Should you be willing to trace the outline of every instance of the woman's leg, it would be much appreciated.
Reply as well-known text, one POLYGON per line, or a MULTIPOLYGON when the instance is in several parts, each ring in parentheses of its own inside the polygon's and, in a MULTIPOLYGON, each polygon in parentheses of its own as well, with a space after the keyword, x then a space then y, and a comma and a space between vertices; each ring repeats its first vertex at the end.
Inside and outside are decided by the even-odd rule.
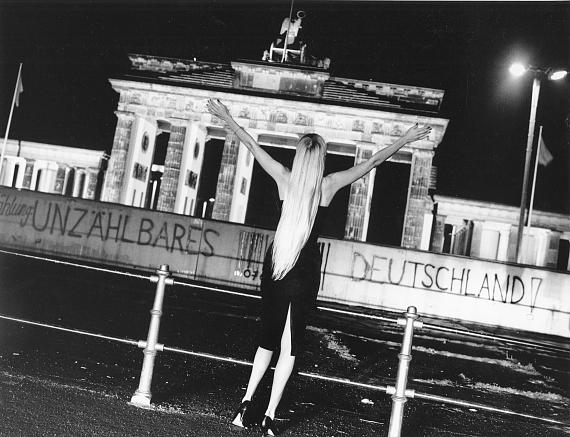
POLYGON ((253 365, 245 396, 242 401, 249 401, 253 396, 256 390, 259 383, 263 377, 270 363, 273 353, 273 351, 258 347, 254 358, 253 365))
POLYGON ((258 347, 255 355, 252 369, 246 392, 242 400, 242 403, 237 411, 232 423, 237 426, 243 427, 247 427, 253 424, 254 421, 249 410, 249 404, 243 404, 247 401, 251 401, 259 383, 263 377, 270 363, 273 353, 273 351, 258 347))
POLYGON ((275 411, 281 399, 285 387, 292 372, 296 357, 291 355, 291 346, 292 342, 291 335, 291 305, 289 305, 287 317, 281 340, 280 354, 276 365, 269 404, 265 414, 266 415, 273 419, 275 416, 275 411))

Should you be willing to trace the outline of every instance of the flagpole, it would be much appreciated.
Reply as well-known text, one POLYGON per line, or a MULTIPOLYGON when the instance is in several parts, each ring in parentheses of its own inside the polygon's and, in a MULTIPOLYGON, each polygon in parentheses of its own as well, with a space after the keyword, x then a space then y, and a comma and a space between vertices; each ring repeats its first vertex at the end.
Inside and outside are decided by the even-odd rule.
POLYGON ((4 160, 5 151, 7 142, 14 109, 15 104, 19 89, 19 85, 21 77, 22 63, 20 63, 19 66, 18 74, 14 92, 6 131, 3 142, 2 149, 0 156, 0 185, 2 181, 2 172, 4 160))
POLYGON ((517 263, 521 263, 522 257, 521 250, 524 228, 524 221, 528 197, 528 181, 529 177, 535 127, 536 114, 541 82, 541 77, 536 74, 533 80, 531 103, 531 108, 529 121, 529 125, 525 158, 524 172, 521 195, 521 200, 517 233, 517 240, 515 257, 517 263))
POLYGON ((537 175, 538 164, 540 151, 542 136, 542 131, 543 127, 542 124, 539 128, 539 132, 537 149, 534 170, 533 183, 532 185, 530 203, 528 216, 527 227, 530 228, 531 226, 532 215, 535 191, 537 175))

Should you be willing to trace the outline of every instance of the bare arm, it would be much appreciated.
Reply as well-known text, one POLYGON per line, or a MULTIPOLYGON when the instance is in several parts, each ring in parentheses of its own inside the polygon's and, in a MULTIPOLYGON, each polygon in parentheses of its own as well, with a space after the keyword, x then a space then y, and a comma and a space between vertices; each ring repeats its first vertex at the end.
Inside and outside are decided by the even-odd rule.
POLYGON ((327 176, 325 182, 330 199, 341 188, 352 183, 365 175, 390 157, 405 145, 414 141, 427 137, 431 131, 431 127, 419 127, 417 123, 391 145, 377 152, 367 160, 346 170, 334 173, 327 176))
POLYGON ((245 145, 262 167, 275 181, 280 188, 286 184, 289 177, 289 170, 270 156, 266 151, 262 149, 256 141, 241 127, 237 123, 231 116, 227 107, 218 100, 210 99, 207 104, 207 108, 209 112, 224 121, 229 129, 234 132, 241 142, 245 145))

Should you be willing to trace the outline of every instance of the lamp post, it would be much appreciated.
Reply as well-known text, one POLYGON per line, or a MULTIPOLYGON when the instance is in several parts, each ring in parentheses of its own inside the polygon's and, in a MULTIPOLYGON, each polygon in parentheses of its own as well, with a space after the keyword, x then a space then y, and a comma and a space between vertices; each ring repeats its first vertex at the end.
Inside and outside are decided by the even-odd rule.
POLYGON ((209 218, 205 215, 209 212, 211 219, 212 209, 210 206, 215 202, 215 199, 213 198, 209 198, 208 200, 203 202, 202 214, 202 218, 209 218))
POLYGON ((524 229, 524 223, 527 199, 528 195, 528 178, 530 170, 530 163, 534 137, 536 114, 542 78, 546 77, 550 80, 559 80, 565 77, 567 73, 565 70, 555 70, 551 68, 541 68, 529 66, 525 66, 519 63, 514 63, 509 69, 510 73, 518 78, 523 75, 529 70, 533 75, 533 80, 530 115, 525 160, 520 210, 519 216, 516 249, 516 262, 521 262, 521 246, 524 229))

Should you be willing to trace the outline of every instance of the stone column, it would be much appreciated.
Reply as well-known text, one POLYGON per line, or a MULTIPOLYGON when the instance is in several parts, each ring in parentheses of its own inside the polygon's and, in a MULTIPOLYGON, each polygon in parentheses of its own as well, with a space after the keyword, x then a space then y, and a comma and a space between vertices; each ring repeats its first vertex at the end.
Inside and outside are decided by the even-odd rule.
POLYGON ((85 187, 84 189, 85 194, 84 198, 86 199, 95 200, 95 195, 97 184, 98 172, 89 168, 86 173, 85 187))
POLYGON ((204 140, 206 136, 206 129, 200 125, 198 121, 194 120, 187 126, 185 142, 182 159, 180 167, 180 181, 176 197, 175 209, 175 213, 187 215, 193 215, 195 210, 202 210, 196 206, 199 181, 202 169, 202 165, 204 154, 204 140))
POLYGON ((63 189, 62 194, 66 196, 72 196, 73 192, 73 186, 75 175, 76 170, 74 167, 68 166, 66 169, 63 189))
POLYGON ((86 182, 86 173, 84 169, 75 169, 75 177, 73 181, 72 197, 82 198, 86 182))
POLYGON ((443 249, 444 239, 444 228, 445 224, 446 216, 440 215, 439 214, 435 216, 435 222, 433 226, 433 234, 430 243, 430 251, 438 253, 442 253, 443 249))
POLYGON ((0 178, 0 185, 6 186, 10 186, 11 185, 7 182, 8 180, 6 173, 8 166, 8 157, 7 158, 6 156, 0 164, 0 173, 1 171, 0 178))
POLYGON ((113 145, 109 162, 108 168, 105 179, 102 201, 119 203, 120 199, 126 167, 127 156, 130 144, 131 135, 134 119, 134 114, 127 112, 117 111, 116 114, 118 118, 113 145))
POLYGON ((54 189, 54 193, 60 194, 64 194, 65 185, 65 181, 67 172, 67 166, 65 165, 58 165, 58 168, 55 180, 54 189))
MULTIPOLYGON (((375 173, 375 168, 371 172, 351 184, 344 238, 350 240, 366 241, 370 212, 370 208, 374 183, 375 173)), ((370 158, 376 149, 376 146, 371 144, 357 144, 356 149, 354 166, 370 158)))
POLYGON ((500 235, 499 243, 497 251, 497 261, 507 261, 508 257, 508 252, 510 232, 510 225, 506 225, 503 229, 499 231, 500 235))
POLYGON ((46 173, 46 183, 47 187, 45 188, 46 192, 53 193, 55 192, 56 182, 59 166, 56 162, 48 161, 45 171, 46 173))
POLYGON ((4 163, 5 164, 2 171, 3 185, 18 188, 22 188, 22 184, 25 172, 26 160, 21 157, 10 156, 12 157, 6 157, 4 163))
POLYGON ((251 153, 244 144, 240 144, 237 159, 231 208, 229 221, 236 223, 244 223, 246 215, 248 203, 254 159, 251 153))
POLYGON ((230 217, 235 180, 239 149, 239 140, 233 132, 228 132, 226 137, 222 156, 222 160, 218 177, 214 206, 212 214, 212 219, 229 221, 230 217))
POLYGON ((157 206, 157 211, 174 212, 177 192, 180 179, 180 169, 182 160, 186 131, 186 126, 172 125, 166 155, 164 169, 157 206))
POLYGON ((1 173, 0 184, 4 186, 11 187, 14 175, 14 164, 11 157, 5 156, 1 166, 1 173))
POLYGON ((24 173, 24 177, 22 185, 23 190, 24 189, 30 189, 31 185, 31 181, 33 176, 33 172, 35 164, 35 160, 31 159, 27 159, 25 168, 24 173))
POLYGON ((404 221, 404 226, 402 238, 402 247, 419 249, 421 245, 424 226, 424 215, 431 212, 433 207, 433 202, 429 196, 428 192, 434 151, 414 150, 412 157, 407 203, 404 221))

